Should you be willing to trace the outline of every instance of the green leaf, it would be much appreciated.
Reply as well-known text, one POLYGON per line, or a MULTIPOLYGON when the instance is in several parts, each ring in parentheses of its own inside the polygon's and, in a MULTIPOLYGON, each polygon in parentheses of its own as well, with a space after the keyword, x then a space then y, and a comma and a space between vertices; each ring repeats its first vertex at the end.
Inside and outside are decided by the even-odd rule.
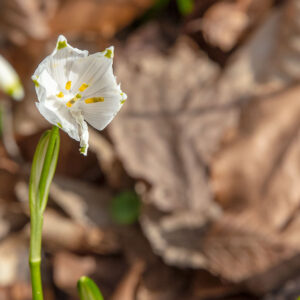
POLYGON ((119 194, 112 200, 111 209, 112 216, 115 221, 120 224, 131 224, 137 221, 138 218, 140 213, 140 208, 141 204, 138 195, 134 192, 130 191, 126 191, 119 194))
POLYGON ((36 148, 31 169, 30 181, 29 186, 29 193, 30 205, 35 208, 39 205, 37 201, 38 197, 38 190, 40 178, 43 166, 43 162, 45 157, 47 147, 49 140, 50 134, 50 130, 48 130, 42 135, 36 148))
POLYGON ((80 300, 104 300, 104 299, 100 291, 97 286, 93 280, 86 276, 82 276, 79 280, 77 284, 77 287, 80 298, 80 300))
POLYGON ((177 0, 177 4, 179 12, 183 15, 185 15, 189 14, 193 11, 194 5, 194 0, 177 0))
POLYGON ((59 130, 57 126, 53 126, 52 130, 46 131, 41 137, 36 149, 33 160, 31 172, 29 188, 29 192, 30 206, 32 211, 43 213, 46 206, 50 187, 56 168, 59 151, 60 140, 59 135, 59 130))

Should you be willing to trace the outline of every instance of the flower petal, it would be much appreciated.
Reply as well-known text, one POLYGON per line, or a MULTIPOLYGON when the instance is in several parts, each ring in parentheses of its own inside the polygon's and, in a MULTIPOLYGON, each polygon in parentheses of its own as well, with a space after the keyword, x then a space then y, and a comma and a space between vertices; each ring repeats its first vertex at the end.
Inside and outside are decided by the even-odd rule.
POLYGON ((69 136, 78 141, 80 140, 78 129, 78 125, 73 117, 68 110, 64 107, 55 107, 52 105, 48 103, 41 102, 37 102, 36 105, 38 109, 45 119, 52 124, 57 126, 64 130, 69 136))
POLYGON ((111 47, 100 53, 96 53, 84 58, 78 59, 73 63, 71 72, 69 77, 73 84, 72 89, 73 93, 79 92, 82 85, 87 85, 82 94, 83 96, 93 94, 95 90, 99 89, 99 84, 102 84, 102 78, 104 77, 108 70, 112 69, 112 58, 107 58, 106 54, 109 49, 110 57, 113 57, 113 47, 111 47))
POLYGON ((56 94, 57 94, 58 89, 58 85, 57 84, 53 79, 46 68, 41 71, 38 76, 34 74, 32 77, 33 82, 35 83, 35 87, 39 102, 45 102, 47 98, 56 94))
POLYGON ((89 56, 87 50, 82 51, 76 48, 74 48, 68 44, 66 39, 63 35, 59 35, 57 42, 56 47, 51 55, 47 56, 40 64, 36 70, 34 74, 35 78, 38 78, 45 69, 46 69, 55 82, 56 81, 58 85, 60 90, 64 89, 66 83, 69 79, 71 69, 73 68, 73 64, 77 59, 89 56))
POLYGON ((109 124, 120 109, 122 105, 120 99, 121 98, 120 94, 110 95, 104 93, 104 102, 89 103, 83 102, 85 101, 80 102, 80 108, 82 111, 85 119, 90 125, 99 130, 102 130, 109 124))
POLYGON ((16 100, 21 100, 24 96, 24 91, 18 75, 11 65, 10 65, 8 61, 6 61, 0 54, 0 89, 2 90, 16 100))
POLYGON ((87 123, 84 120, 84 118, 80 110, 70 110, 70 112, 72 116, 77 123, 79 136, 80 140, 80 153, 86 156, 89 145, 88 146, 89 135, 87 123))

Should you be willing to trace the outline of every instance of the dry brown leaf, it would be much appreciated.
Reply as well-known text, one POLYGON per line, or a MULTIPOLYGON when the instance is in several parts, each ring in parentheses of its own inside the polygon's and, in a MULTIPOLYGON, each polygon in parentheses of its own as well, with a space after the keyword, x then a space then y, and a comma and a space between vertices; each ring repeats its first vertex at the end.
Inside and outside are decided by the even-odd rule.
POLYGON ((300 55, 299 32, 300 26, 299 21, 300 9, 299 0, 290 0, 284 2, 285 6, 283 7, 280 19, 278 24, 280 25, 278 29, 277 38, 277 44, 272 53, 271 54, 271 58, 272 60, 268 67, 266 71, 266 75, 272 80, 276 82, 285 82, 292 83, 300 79, 300 55))
POLYGON ((121 189, 125 189, 131 186, 131 182, 128 177, 121 165, 120 161, 117 158, 117 154, 113 146, 104 136, 104 135, 98 132, 90 127, 89 130, 90 139, 89 142, 89 147, 90 145, 89 151, 95 153, 102 172, 104 173, 107 180, 110 186, 114 188, 121 189))
POLYGON ((88 276, 92 278, 100 288, 106 300, 112 295, 113 289, 118 283, 124 275, 126 270, 126 266, 123 260, 119 258, 106 257, 86 255, 78 255, 68 252, 57 252, 54 257, 54 273, 53 275, 55 284, 67 294, 71 295, 71 299, 76 299, 78 298, 76 286, 77 282, 81 276, 88 276))
POLYGON ((263 1, 257 0, 236 0, 234 1, 218 1, 207 10, 202 18, 193 20, 188 23, 187 28, 190 33, 194 33, 198 31, 201 31, 206 41, 213 46, 218 47, 224 51, 228 51, 235 47, 244 35, 249 32, 252 27, 260 22, 271 6, 272 0, 263 1))
POLYGON ((108 228, 114 225, 110 212, 110 202, 113 196, 112 191, 107 187, 100 187, 82 181, 64 177, 56 176, 50 190, 50 195, 55 203, 67 213, 74 220, 80 224, 96 226, 103 228, 108 228))
POLYGON ((252 35, 244 46, 231 58, 219 84, 220 94, 238 95, 244 99, 254 96, 263 96, 281 90, 300 79, 299 66, 300 49, 298 44, 299 34, 299 24, 297 21, 300 14, 300 8, 298 0, 285 1, 282 8, 273 9, 259 28, 252 35))
POLYGON ((63 32, 68 32, 72 34, 94 33, 99 34, 104 38, 110 38, 118 31, 128 25, 153 5, 154 0, 104 0, 100 1, 94 0, 67 0, 63 1, 55 0, 29 0, 25 1, 19 0, 6 0, 0 2, 0 30, 2 35, 16 43, 24 45, 28 42, 28 38, 41 39, 45 39, 51 35, 57 35, 63 32))
POLYGON ((152 0, 104 0, 100 1, 92 0, 66 0, 61 5, 56 16, 51 23, 52 31, 57 34, 68 31, 77 33, 88 32, 95 32, 105 38, 110 38, 119 30, 130 24, 133 20, 139 16, 155 2, 152 0))
POLYGON ((122 280, 116 289, 116 290, 111 298, 111 300, 120 300, 118 299, 127 300, 135 300, 135 295, 137 286, 139 282, 141 275, 145 268, 145 265, 143 261, 142 261, 137 260, 131 267, 129 271, 126 275, 122 280))
POLYGON ((274 292, 267 295, 262 299, 264 300, 277 300, 296 299, 300 294, 300 290, 299 286, 300 280, 299 275, 295 276, 292 280, 290 280, 280 287, 279 290, 274 291, 274 292))
MULTIPOLYGON (((213 182, 218 199, 222 206, 227 208, 227 212, 236 211, 235 221, 247 223, 248 230, 252 228, 253 233, 266 234, 270 237, 276 237, 288 252, 280 259, 288 258, 291 253, 296 254, 299 250, 299 243, 295 238, 295 228, 300 222, 294 217, 298 215, 300 190, 299 189, 300 168, 299 155, 299 129, 300 107, 299 102, 300 88, 298 86, 270 98, 257 101, 247 110, 244 121, 241 125, 240 132, 236 138, 218 156, 212 166, 213 182)), ((270 255, 260 253, 265 263, 271 259, 270 255)), ((276 258, 278 264, 280 260, 276 258)))
POLYGON ((240 127, 240 132, 230 144, 221 153, 214 162, 212 167, 215 190, 219 200, 223 207, 228 207, 236 206, 234 201, 239 201, 239 206, 257 203, 257 213, 261 213, 262 221, 272 229, 278 230, 283 227, 292 213, 297 207, 298 203, 297 190, 300 173, 298 169, 298 147, 297 142, 300 112, 300 107, 298 99, 300 90, 298 86, 284 92, 265 99, 255 101, 246 111, 240 127), (272 199, 272 210, 269 203, 262 202, 262 199, 272 199))
POLYGON ((189 280, 188 272, 181 272, 175 269, 169 268, 159 261, 147 268, 144 273, 137 288, 135 300, 175 300, 184 299, 187 293, 186 287, 189 280))
POLYGON ((129 100, 124 106, 119 116, 115 119, 110 128, 118 151, 125 166, 132 176, 146 179, 153 187, 149 198, 160 208, 164 211, 171 211, 188 207, 192 210, 202 210, 211 199, 211 193, 207 185, 205 167, 207 160, 207 152, 215 147, 215 137, 220 135, 225 124, 217 122, 225 116, 223 112, 226 108, 217 107, 218 99, 212 99, 207 87, 216 79, 218 68, 206 58, 204 54, 198 55, 183 41, 176 46, 171 56, 162 55, 159 51, 149 48, 146 52, 143 47, 136 45, 132 48, 127 49, 128 56, 118 63, 118 77, 123 82, 124 90, 128 92, 129 100), (214 128, 209 124, 217 124, 214 128), (206 137, 206 143, 201 142, 206 137), (202 135, 202 139, 198 139, 199 135, 202 135), (201 117, 202 122, 198 122, 201 117), (199 197, 203 200, 198 201, 199 197), (134 52, 134 56, 130 55, 134 52))
POLYGON ((119 245, 117 237, 111 230, 102 230, 99 228, 91 226, 84 226, 60 215, 54 211, 48 208, 44 217, 43 240, 47 248, 53 251, 60 249, 65 249, 74 251, 95 253, 100 254, 114 254, 119 252, 119 245))
MULTIPOLYGON (((206 262, 202 255, 192 255, 193 251, 186 249, 186 245, 193 245, 195 232, 202 232, 207 225, 220 216, 221 210, 212 198, 207 170, 213 153, 218 149, 221 138, 225 131, 236 123, 238 116, 240 94, 246 90, 245 86, 236 84, 236 88, 230 91, 224 80, 215 89, 215 82, 219 74, 218 68, 202 53, 198 54, 191 48, 186 40, 179 41, 169 55, 163 54, 154 47, 160 43, 148 34, 156 31, 150 26, 140 35, 148 37, 147 42, 136 37, 129 41, 128 56, 118 63, 118 76, 124 83, 124 90, 129 94, 129 100, 110 128, 118 152, 128 172, 133 176, 148 181, 152 187, 146 198, 154 207, 144 211, 141 221, 146 234, 157 252, 163 255, 166 261, 180 265, 206 267, 206 262), (182 232, 177 239, 176 234, 182 232), (134 57, 130 54, 134 52, 134 57)), ((234 82, 240 75, 237 71, 229 77, 234 82)))
POLYGON ((88 276, 96 271, 96 259, 92 256, 80 256, 72 254, 68 252, 57 252, 55 255, 53 264, 54 272, 53 276, 55 283, 60 289, 65 290, 74 290, 77 284, 77 282, 81 276, 88 276))
MULTIPOLYGON (((61 130, 60 133, 61 144, 60 151, 56 173, 64 176, 72 178, 89 179, 93 179, 93 177, 101 177, 101 172, 98 165, 96 156, 91 150, 88 155, 84 160, 78 149, 78 142, 68 136, 65 132, 61 130)), ((51 125, 45 121, 45 127, 36 126, 35 130, 35 134, 30 134, 29 136, 25 136, 19 137, 18 143, 23 157, 25 161, 32 162, 33 157, 36 146, 43 132, 51 128, 51 125)), ((39 114, 39 118, 43 121, 43 117, 39 114)), ((36 111, 36 107, 32 110, 36 111)))
MULTIPOLYGON (((271 277, 269 285, 261 288, 270 289, 289 274, 280 272, 269 275, 271 269, 277 267, 297 254, 298 243, 295 235, 296 225, 287 227, 295 234, 280 233, 278 228, 284 228, 298 204, 295 192, 296 180, 290 180, 285 187, 281 182, 291 176, 298 178, 297 168, 292 167, 297 156, 297 147, 288 147, 292 158, 280 175, 273 174, 275 162, 295 138, 298 113, 297 96, 299 92, 295 89, 274 98, 274 93, 288 86, 296 77, 286 69, 282 72, 274 71, 276 52, 282 40, 280 29, 289 25, 287 12, 297 1, 290 0, 282 11, 274 11, 248 42, 233 58, 216 84, 217 69, 203 54, 197 55, 184 43, 180 43, 167 55, 155 50, 155 41, 149 39, 149 44, 138 45, 138 37, 127 49, 128 54, 135 53, 134 58, 129 55, 118 66, 119 77, 124 79, 124 89, 129 95, 129 99, 120 115, 111 126, 111 132, 119 154, 127 170, 132 176, 144 179, 152 185, 152 189, 144 197, 147 204, 141 218, 142 226, 155 251, 171 264, 204 268, 232 281, 241 282, 259 275, 262 280, 267 280, 266 274, 271 277), (223 177, 215 183, 219 190, 219 204, 213 201, 209 178, 206 171, 210 166, 212 158, 220 146, 222 137, 236 127, 242 105, 246 100, 251 101, 257 95, 268 97, 262 102, 268 111, 259 110, 259 99, 252 114, 267 114, 248 122, 248 127, 254 126, 253 137, 245 136, 244 152, 229 153, 232 161, 220 160, 218 165, 223 177), (261 186, 260 180, 271 185, 263 193, 277 202, 265 204, 257 196, 261 186), (285 203, 281 195, 291 194, 290 204, 285 203), (254 148, 248 159, 245 150, 254 148), (288 104, 280 101, 280 97, 285 97, 288 104), (256 147, 256 137, 260 141, 256 147), (274 211, 270 209, 269 205, 274 206, 274 211), (262 170, 264 163, 269 164, 262 170), (282 145, 278 147, 279 140, 282 145)), ((298 35, 297 26, 292 25, 290 34, 295 40, 298 35)), ((236 135, 234 129, 226 140, 231 140, 236 135)), ((248 110, 248 119, 252 113, 248 110)), ((215 168, 214 174, 219 174, 215 168)))
POLYGON ((0 31, 2 36, 4 36, 17 44, 26 44, 28 37, 38 39, 46 39, 50 31, 47 24, 47 19, 53 10, 58 0, 29 0, 25 1, 19 0, 4 0, 0 2, 0 31))
MULTIPOLYGON (((12 284, 13 285, 5 286, 0 286, 0 299, 3 300, 32 300, 32 290, 31 283, 29 282, 21 282, 17 281, 12 284)), ((43 291, 45 299, 50 300, 54 300, 55 298, 54 292, 52 288, 48 286, 43 286, 43 291)))
POLYGON ((191 294, 195 296, 195 300, 217 299, 221 299, 227 297, 236 295, 240 292, 241 288, 237 285, 221 280, 218 277, 214 276, 206 271, 202 270, 198 270, 193 278, 192 286, 192 290, 191 294))
POLYGON ((29 273, 29 269, 27 268, 28 246, 28 240, 21 234, 14 234, 0 242, 0 285, 3 286, 12 284, 16 281, 21 281, 28 282, 30 277, 29 273))
MULTIPOLYGON (((57 177, 50 190, 50 195, 58 206, 67 214, 72 218, 70 219, 50 208, 45 211, 43 231, 43 239, 46 246, 52 251, 59 249, 66 249, 74 251, 86 251, 101 254, 108 254, 117 253, 120 247, 117 235, 112 230, 112 222, 110 219, 108 208, 103 204, 104 200, 109 200, 103 198, 99 200, 99 195, 106 195, 100 190, 92 187, 86 184, 70 180, 65 179, 61 181, 57 177), (76 188, 81 191, 76 193, 76 188)), ((29 214, 28 199, 28 186, 23 182, 19 182, 16 186, 16 195, 23 204, 25 213, 29 214)), ((29 234, 29 224, 26 232, 29 234)))

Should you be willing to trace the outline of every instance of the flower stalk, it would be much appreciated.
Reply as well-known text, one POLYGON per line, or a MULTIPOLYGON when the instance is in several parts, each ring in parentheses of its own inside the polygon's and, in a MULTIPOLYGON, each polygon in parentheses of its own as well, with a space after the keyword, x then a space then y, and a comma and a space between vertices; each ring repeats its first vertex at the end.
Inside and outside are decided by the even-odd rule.
POLYGON ((30 177, 29 190, 29 198, 31 222, 30 241, 30 247, 29 262, 31 275, 32 289, 32 300, 43 300, 43 296, 41 276, 40 268, 41 262, 41 246, 42 238, 43 214, 47 204, 48 196, 50 187, 55 171, 59 152, 60 140, 58 127, 53 126, 52 130, 47 130, 42 136, 38 144, 34 155, 30 177))

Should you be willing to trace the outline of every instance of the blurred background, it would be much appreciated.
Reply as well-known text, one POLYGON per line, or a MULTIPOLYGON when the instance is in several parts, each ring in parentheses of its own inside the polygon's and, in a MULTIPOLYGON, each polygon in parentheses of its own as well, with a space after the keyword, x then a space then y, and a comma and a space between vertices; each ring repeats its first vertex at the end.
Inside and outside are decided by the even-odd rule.
POLYGON ((23 0, 0 0, 0 54, 11 63, 19 75, 25 90, 23 101, 16 101, 1 92, 0 195, 0 300, 31 300, 31 290, 28 264, 29 228, 28 184, 31 161, 38 140, 44 130, 51 127, 35 108, 36 95, 30 78, 40 61, 53 50, 58 34, 64 34, 71 45, 95 53, 112 44, 115 48, 114 68, 116 76, 128 98, 121 111, 103 133, 90 128, 90 149, 87 157, 80 156, 77 143, 61 131, 61 151, 45 217, 43 243, 43 276, 46 300, 77 300, 76 283, 81 275, 89 275, 100 287, 106 300, 189 300, 230 299, 295 300, 300 294, 300 5, 300 0, 23 0))

